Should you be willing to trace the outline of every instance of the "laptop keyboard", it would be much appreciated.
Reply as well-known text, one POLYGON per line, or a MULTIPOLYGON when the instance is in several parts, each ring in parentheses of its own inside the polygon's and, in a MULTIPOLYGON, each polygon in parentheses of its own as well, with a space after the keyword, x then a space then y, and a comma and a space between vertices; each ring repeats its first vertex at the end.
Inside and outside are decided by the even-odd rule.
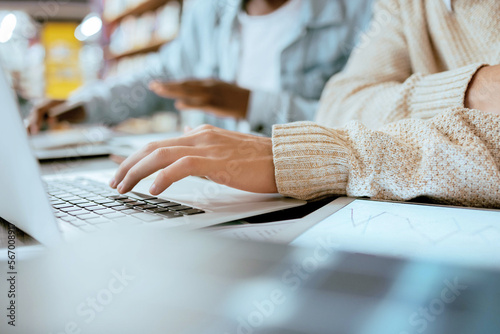
POLYGON ((117 225, 135 225, 168 220, 191 215, 204 214, 202 210, 159 198, 137 193, 131 193, 124 196, 110 190, 108 186, 92 180, 81 178, 76 180, 66 181, 50 181, 45 183, 46 190, 49 195, 49 199, 59 223, 60 222, 68 223, 86 232, 90 232, 117 225))

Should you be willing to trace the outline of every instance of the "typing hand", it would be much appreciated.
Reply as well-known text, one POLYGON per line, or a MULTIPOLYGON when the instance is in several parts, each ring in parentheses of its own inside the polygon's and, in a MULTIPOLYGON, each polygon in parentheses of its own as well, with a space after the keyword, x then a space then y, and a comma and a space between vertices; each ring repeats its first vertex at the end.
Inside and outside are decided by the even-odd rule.
POLYGON ((131 191, 140 180, 160 170, 159 174, 150 190, 151 195, 159 195, 173 183, 189 176, 203 176, 218 183, 242 190, 259 193, 277 193, 275 180, 272 147, 272 142, 270 138, 253 136, 225 130, 208 125, 204 125, 187 133, 182 137, 151 143, 124 161, 119 168, 115 176, 110 182, 111 187, 117 189, 122 194, 131 191))
POLYGON ((500 65, 494 66, 487 66, 480 69, 475 75, 472 80, 466 93, 465 102, 465 107, 472 109, 475 109, 500 115, 500 65))
POLYGON ((69 106, 65 100, 59 100, 49 99, 35 105, 28 120, 29 121, 28 132, 32 134, 37 134, 42 128, 45 122, 52 127, 59 122, 63 121, 74 122, 82 121, 85 117, 85 112, 82 106, 69 106), (58 109, 57 113, 53 113, 55 107, 58 109))
POLYGON ((177 100, 176 101, 175 107, 180 110, 193 109, 201 110, 215 115, 221 117, 245 118, 249 101, 250 91, 231 84, 220 81, 210 79, 208 80, 196 80, 177 82, 171 82, 163 83, 155 81, 150 84, 150 89, 160 96, 177 100))

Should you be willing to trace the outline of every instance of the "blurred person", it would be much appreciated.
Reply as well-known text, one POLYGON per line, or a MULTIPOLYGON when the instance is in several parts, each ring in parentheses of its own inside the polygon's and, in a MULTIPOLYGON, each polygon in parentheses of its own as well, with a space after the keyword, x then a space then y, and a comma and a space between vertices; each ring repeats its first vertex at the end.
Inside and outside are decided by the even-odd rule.
POLYGON ((352 120, 358 120, 370 128, 375 129, 385 124, 407 118, 429 119, 450 108, 469 108, 496 112, 500 110, 500 94, 497 86, 500 79, 500 40, 497 33, 500 22, 500 2, 492 0, 479 1, 443 0, 410 1, 396 0, 381 0, 376 8, 369 33, 363 36, 361 44, 357 46, 343 72, 333 77, 327 85, 323 94, 316 121, 325 126, 338 127, 352 120))
POLYGON ((384 13, 393 10, 389 23, 367 46, 353 57, 346 71, 333 79, 324 96, 320 121, 336 123, 335 115, 349 114, 344 118, 359 118, 367 124, 354 120, 339 128, 331 128, 312 122, 299 122, 274 126, 272 138, 263 138, 205 126, 196 129, 179 138, 151 143, 122 163, 110 185, 121 193, 129 192, 140 179, 160 170, 149 192, 156 196, 176 181, 190 175, 206 176, 216 182, 247 191, 265 193, 279 192, 283 195, 308 200, 331 195, 343 195, 388 200, 408 200, 423 196, 437 202, 457 205, 500 208, 500 74, 499 70, 500 40, 497 29, 500 25, 500 3, 496 0, 451 1, 452 9, 440 0, 380 0, 374 22, 384 13), (333 87, 338 87, 341 98, 332 100, 335 95, 333 87))
MULTIPOLYGON (((194 109, 201 110, 216 116, 248 120, 251 130, 263 132, 269 135, 273 124, 302 120, 312 120, 317 109, 319 98, 327 80, 343 68, 358 34, 370 20, 372 0, 197 0, 187 9, 182 21, 179 37, 161 49, 155 63, 151 64, 144 72, 127 78, 118 78, 84 88, 69 98, 67 113, 59 113, 59 119, 79 122, 115 124, 128 118, 146 115, 154 111, 165 109, 166 98, 174 99, 179 110, 194 109), (164 97, 160 99, 153 91, 164 97)), ((57 101, 49 101, 37 107, 31 120, 31 132, 36 133, 39 129, 44 117, 57 101)))

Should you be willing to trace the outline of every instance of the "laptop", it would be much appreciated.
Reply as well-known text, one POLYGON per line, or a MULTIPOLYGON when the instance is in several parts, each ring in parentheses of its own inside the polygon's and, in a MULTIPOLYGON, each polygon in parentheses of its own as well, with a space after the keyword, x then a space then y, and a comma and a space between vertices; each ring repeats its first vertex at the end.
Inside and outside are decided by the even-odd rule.
POLYGON ((0 217, 34 238, 41 243, 48 245, 89 232, 128 226, 165 229, 170 228, 185 230, 201 228, 221 223, 298 206, 305 204, 306 202, 284 197, 278 194, 256 194, 234 189, 197 177, 189 177, 177 182, 158 197, 149 195, 148 190, 154 180, 154 175, 140 182, 130 194, 122 195, 108 187, 107 183, 114 173, 114 170, 41 177, 37 162, 29 145, 28 137, 12 92, 3 73, 0 73, 0 100, 3 104, 2 119, 0 123, 0 217))
MULTIPOLYGON (((95 334, 122 333, 184 333, 323 334, 488 333, 500 333, 500 274, 498 270, 448 264, 436 261, 410 261, 396 258, 332 251, 328 248, 311 249, 242 241, 221 240, 196 233, 161 235, 144 229, 135 233, 125 232, 92 235, 80 242, 62 245, 55 251, 42 251, 37 257, 22 260, 17 281, 19 293, 15 302, 17 316, 16 327, 8 326, 9 314, 0 324, 0 333, 90 333, 95 334)), ((0 280, 0 291, 9 291, 10 282, 4 278, 0 280)), ((5 294, 5 310, 9 300, 5 294)))

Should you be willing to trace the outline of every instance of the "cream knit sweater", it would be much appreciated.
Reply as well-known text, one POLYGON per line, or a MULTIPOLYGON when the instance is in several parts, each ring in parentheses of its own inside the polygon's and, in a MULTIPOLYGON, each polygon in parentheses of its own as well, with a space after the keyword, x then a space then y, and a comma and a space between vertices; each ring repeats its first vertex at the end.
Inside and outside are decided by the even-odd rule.
POLYGON ((374 129, 391 122, 407 118, 416 118, 427 119, 450 107, 464 107, 464 98, 469 82, 480 66, 484 64, 496 65, 500 63, 500 0, 452 0, 454 10, 450 13, 442 0, 379 0, 376 6, 371 27, 362 37, 343 72, 332 78, 325 88, 316 120, 320 124, 333 127, 344 126, 349 120, 358 120, 367 126, 374 129))
POLYGON ((467 206, 500 207, 500 116, 464 108, 464 96, 471 78, 482 64, 497 64, 500 59, 500 0, 454 0, 454 12, 450 14, 441 0, 381 0, 377 8, 373 25, 380 24, 369 41, 362 42, 344 72, 333 78, 325 90, 318 118, 320 125, 341 126, 354 118, 362 122, 351 122, 340 129, 332 129, 309 122, 275 126, 273 132, 273 147, 276 181, 280 194, 309 200, 331 194, 354 196, 366 196, 378 199, 406 200, 421 196, 427 196, 440 202, 467 206))

